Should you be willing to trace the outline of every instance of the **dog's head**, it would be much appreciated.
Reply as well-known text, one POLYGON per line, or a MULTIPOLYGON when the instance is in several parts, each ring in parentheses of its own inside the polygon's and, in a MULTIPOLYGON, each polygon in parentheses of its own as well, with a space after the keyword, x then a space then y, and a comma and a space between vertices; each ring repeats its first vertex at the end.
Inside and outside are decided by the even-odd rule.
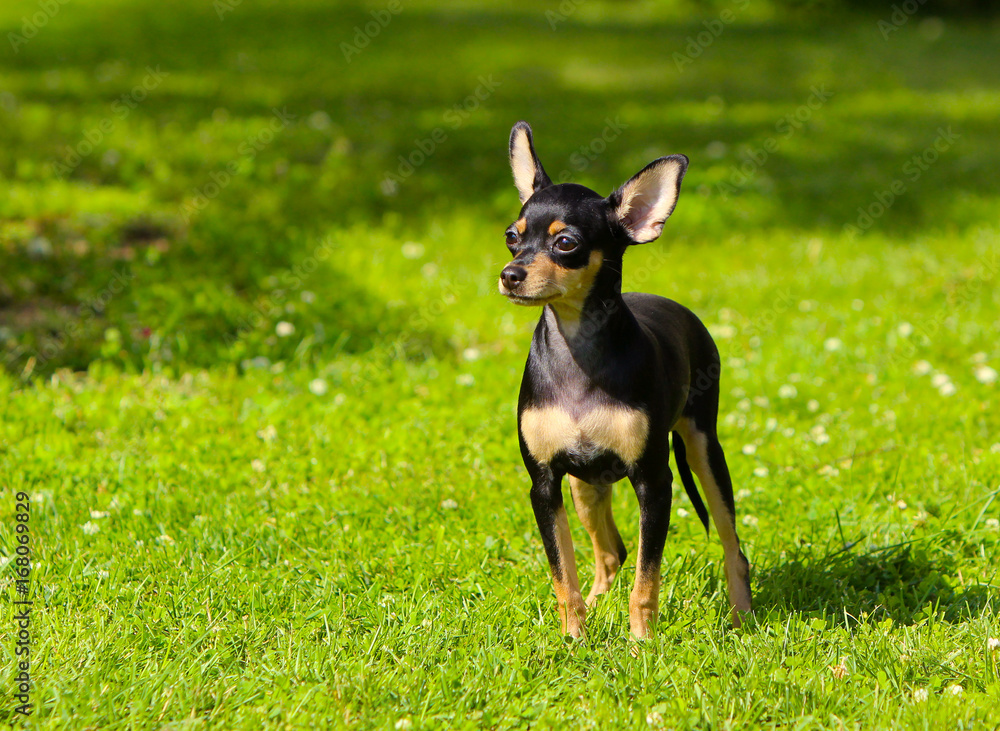
POLYGON ((514 180, 522 205, 519 217, 506 231, 507 246, 514 258, 501 272, 499 290, 515 304, 532 305, 560 302, 581 307, 602 267, 610 261, 616 267, 626 246, 650 242, 659 237, 665 222, 674 209, 688 161, 684 155, 672 155, 654 160, 607 198, 578 184, 552 184, 535 152, 530 125, 519 121, 512 130, 509 151, 514 180))

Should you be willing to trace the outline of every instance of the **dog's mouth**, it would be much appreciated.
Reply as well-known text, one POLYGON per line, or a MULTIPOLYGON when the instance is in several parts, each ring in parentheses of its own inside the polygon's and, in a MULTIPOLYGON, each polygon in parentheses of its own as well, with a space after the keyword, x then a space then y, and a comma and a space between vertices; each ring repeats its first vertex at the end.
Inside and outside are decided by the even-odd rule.
POLYGON ((509 292, 503 292, 504 296, 510 301, 515 304, 525 306, 536 306, 545 304, 558 298, 558 295, 542 296, 543 297, 524 296, 509 292))

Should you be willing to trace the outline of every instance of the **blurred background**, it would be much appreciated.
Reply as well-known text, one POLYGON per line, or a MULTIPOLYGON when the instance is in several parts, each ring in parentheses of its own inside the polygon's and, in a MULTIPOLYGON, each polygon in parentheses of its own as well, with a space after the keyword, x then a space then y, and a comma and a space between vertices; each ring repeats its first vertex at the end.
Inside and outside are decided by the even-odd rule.
MULTIPOLYGON (((1000 26, 992 3, 970 0, 838 1, 373 0, 365 4, 304 0, 3 0, 0 4, 0 496, 30 495, 36 596, 32 680, 41 723, 53 727, 287 727, 467 728, 996 728, 998 555, 1000 551, 1000 286, 1000 26), (679 488, 667 543, 658 639, 638 656, 626 637, 631 564, 587 620, 591 646, 564 645, 517 447, 516 391, 538 311, 513 307, 497 294, 497 276, 509 257, 502 234, 520 210, 506 155, 511 125, 530 121, 548 174, 608 193, 658 156, 681 152, 691 159, 677 206, 659 240, 626 253, 623 288, 667 295, 692 308, 716 338, 723 364, 719 428, 736 488, 741 545, 752 563, 756 626, 730 634, 719 543, 705 533, 679 488)), ((627 485, 614 492, 615 517, 631 550, 640 521, 627 485)), ((582 583, 592 579, 590 544, 573 518, 582 583)), ((13 547, 13 518, 0 521, 0 545, 13 547)), ((5 664, 0 687, 16 688, 13 663, 5 664)), ((13 587, 9 548, 0 582, 13 587)))
POLYGON ((14 0, 0 7, 0 355, 6 371, 28 378, 102 363, 128 370, 180 370, 226 363, 240 370, 280 362, 322 363, 383 344, 412 358, 450 357, 483 340, 508 340, 513 316, 493 294, 493 280, 506 255, 500 233, 518 210, 506 158, 508 129, 520 118, 533 124, 540 156, 554 179, 582 182, 606 194, 657 155, 681 152, 692 158, 681 201, 665 240, 697 246, 739 235, 773 235, 775 243, 817 236, 853 241, 910 243, 937 231, 953 235, 995 222, 1000 186, 1000 48, 995 4, 977 0, 936 0, 883 3, 744 0, 649 2, 370 2, 231 0, 14 0))

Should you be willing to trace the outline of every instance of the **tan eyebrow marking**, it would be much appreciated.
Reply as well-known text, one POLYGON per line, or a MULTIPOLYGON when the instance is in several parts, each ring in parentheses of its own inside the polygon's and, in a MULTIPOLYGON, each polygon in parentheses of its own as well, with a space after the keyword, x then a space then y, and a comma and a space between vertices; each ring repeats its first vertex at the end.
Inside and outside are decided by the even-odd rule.
POLYGON ((565 229, 567 227, 565 223, 559 220, 554 220, 548 228, 549 235, 554 235, 565 229))
POLYGON ((523 234, 526 229, 526 218, 521 218, 515 222, 515 226, 519 234, 523 234))

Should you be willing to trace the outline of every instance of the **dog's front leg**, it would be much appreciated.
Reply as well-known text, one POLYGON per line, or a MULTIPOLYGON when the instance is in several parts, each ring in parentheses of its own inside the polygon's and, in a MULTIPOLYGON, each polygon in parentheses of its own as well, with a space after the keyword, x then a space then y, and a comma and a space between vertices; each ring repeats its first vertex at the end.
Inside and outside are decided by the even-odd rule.
POLYGON ((640 531, 635 580, 629 603, 630 631, 639 640, 648 636, 650 623, 655 622, 658 616, 661 562, 670 519, 672 475, 664 457, 647 459, 645 464, 629 476, 638 499, 640 511, 640 531))
POLYGON ((583 637, 586 609, 580 591, 572 541, 562 495, 561 485, 562 475, 556 474, 547 466, 537 466, 532 471, 531 501, 536 520, 550 566, 563 632, 577 638, 583 637))

